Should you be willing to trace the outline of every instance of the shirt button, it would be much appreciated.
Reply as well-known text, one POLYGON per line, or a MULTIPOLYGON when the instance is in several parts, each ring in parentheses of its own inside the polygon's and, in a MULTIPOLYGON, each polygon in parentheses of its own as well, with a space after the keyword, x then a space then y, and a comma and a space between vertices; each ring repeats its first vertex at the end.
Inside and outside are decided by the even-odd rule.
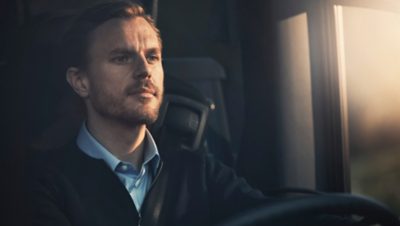
POLYGON ((121 170, 124 171, 128 170, 128 166, 124 164, 121 165, 121 170))

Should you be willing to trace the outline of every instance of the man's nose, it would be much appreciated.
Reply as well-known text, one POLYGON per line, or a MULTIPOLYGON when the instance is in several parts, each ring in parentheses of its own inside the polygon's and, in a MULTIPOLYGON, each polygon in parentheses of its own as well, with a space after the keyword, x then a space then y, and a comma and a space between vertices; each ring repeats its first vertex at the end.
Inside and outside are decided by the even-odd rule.
POLYGON ((136 64, 136 70, 135 77, 137 77, 139 79, 143 79, 147 78, 151 76, 150 69, 150 65, 148 63, 146 58, 144 57, 139 57, 136 64))

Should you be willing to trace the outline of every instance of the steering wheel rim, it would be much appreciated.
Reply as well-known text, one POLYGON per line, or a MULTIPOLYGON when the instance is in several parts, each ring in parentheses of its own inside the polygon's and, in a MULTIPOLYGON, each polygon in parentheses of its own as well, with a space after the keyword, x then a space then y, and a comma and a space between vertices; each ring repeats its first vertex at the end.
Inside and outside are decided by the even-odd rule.
POLYGON ((293 220, 298 219, 303 216, 315 216, 327 214, 330 215, 357 215, 368 218, 372 222, 381 224, 383 226, 400 226, 399 218, 392 211, 382 204, 376 201, 366 197, 347 194, 324 194, 293 199, 283 200, 279 202, 262 206, 239 215, 231 218, 218 225, 219 226, 249 226, 263 223, 267 225, 287 219, 293 220))

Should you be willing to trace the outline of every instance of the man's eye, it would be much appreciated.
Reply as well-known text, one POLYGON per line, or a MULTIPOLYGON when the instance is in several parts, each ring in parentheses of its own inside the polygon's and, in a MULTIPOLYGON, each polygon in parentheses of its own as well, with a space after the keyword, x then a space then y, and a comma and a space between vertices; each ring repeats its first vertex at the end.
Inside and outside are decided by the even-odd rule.
POLYGON ((123 64, 130 63, 132 59, 132 58, 126 55, 121 55, 123 56, 117 56, 113 58, 112 57, 112 62, 119 64, 123 64))
POLYGON ((149 64, 150 63, 155 63, 159 61, 160 60, 160 56, 156 54, 152 54, 146 57, 149 64))

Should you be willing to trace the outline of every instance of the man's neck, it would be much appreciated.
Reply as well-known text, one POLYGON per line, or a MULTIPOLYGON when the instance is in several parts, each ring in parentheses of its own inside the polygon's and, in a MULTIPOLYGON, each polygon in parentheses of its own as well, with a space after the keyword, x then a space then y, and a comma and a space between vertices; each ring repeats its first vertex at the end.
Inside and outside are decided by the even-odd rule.
POLYGON ((102 119, 102 120, 89 117, 87 120, 87 127, 91 134, 109 151, 120 160, 132 163, 135 167, 140 168, 143 161, 144 152, 143 152, 145 143, 144 141, 146 130, 146 125, 143 124, 135 126, 129 126, 115 121, 102 119))

